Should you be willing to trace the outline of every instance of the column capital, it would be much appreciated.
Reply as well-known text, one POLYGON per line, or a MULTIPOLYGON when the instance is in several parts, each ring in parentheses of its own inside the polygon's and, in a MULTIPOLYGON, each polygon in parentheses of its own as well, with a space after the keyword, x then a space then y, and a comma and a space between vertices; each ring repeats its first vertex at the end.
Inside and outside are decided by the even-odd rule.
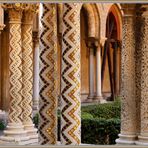
POLYGON ((100 40, 100 44, 103 48, 104 47, 105 41, 108 39, 105 37, 101 37, 100 40))
POLYGON ((140 6, 140 3, 137 7, 137 10, 136 11, 139 16, 146 16, 144 17, 148 16, 148 4, 141 4, 140 6))
POLYGON ((133 17, 135 15, 136 11, 135 12, 136 4, 121 4, 123 12, 124 12, 124 17, 133 17))
POLYGON ((0 27, 0 31, 2 31, 6 25, 5 24, 1 24, 0 27))
POLYGON ((23 21, 22 19, 23 23, 24 24, 33 24, 33 18, 36 12, 37 14, 39 7, 39 5, 37 4, 24 4, 23 7, 24 10, 23 15, 23 21))
POLYGON ((99 42, 99 38, 92 37, 88 37, 85 41, 86 42, 86 46, 90 48, 97 47, 98 47, 100 43, 99 42))
POLYGON ((15 23, 18 22, 20 23, 22 18, 23 5, 19 3, 11 4, 9 4, 5 3, 1 6, 8 11, 9 16, 9 20, 14 22, 15 20, 15 23))

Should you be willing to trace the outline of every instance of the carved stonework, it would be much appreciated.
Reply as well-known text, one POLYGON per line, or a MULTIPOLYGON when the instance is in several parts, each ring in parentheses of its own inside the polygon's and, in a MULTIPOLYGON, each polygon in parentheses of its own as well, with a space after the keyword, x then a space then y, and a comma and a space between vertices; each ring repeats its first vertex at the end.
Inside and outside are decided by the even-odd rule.
POLYGON ((19 21, 19 23, 22 17, 23 7, 23 5, 19 3, 13 4, 8 4, 6 3, 2 5, 3 8, 7 10, 8 10, 9 17, 10 21, 19 21))
POLYGON ((121 134, 119 134, 119 137, 121 137, 115 141, 118 143, 123 143, 134 144, 137 134, 137 113, 135 91, 136 90, 135 85, 135 24, 134 11, 131 11, 131 8, 130 11, 124 11, 126 12, 123 18, 123 38, 122 42, 121 59, 121 105, 121 134))
MULTIPOLYGON (((32 37, 32 24, 29 25, 28 23, 27 25, 25 24, 29 22, 26 20, 28 19, 23 19, 22 26, 22 60, 22 67, 23 73, 22 78, 23 84, 22 93, 23 99, 22 103, 23 113, 23 122, 32 122, 32 116, 31 118, 32 110, 32 94, 33 76, 33 54, 32 37)), ((25 12, 25 17, 29 16, 26 14, 25 12)), ((32 15, 32 19, 33 21, 33 17, 32 15)))
POLYGON ((3 24, 1 25, 0 26, 0 32, 4 29, 5 25, 3 24))
POLYGON ((141 81, 140 85, 138 85, 140 89, 141 93, 140 92, 141 97, 140 106, 141 124, 140 135, 141 136, 147 137, 147 144, 148 142, 148 134, 147 136, 148 130, 148 43, 147 45, 148 37, 148 8, 144 5, 141 9, 143 14, 140 16, 139 17, 140 25, 139 23, 140 27, 139 33, 140 31, 141 33, 139 37, 141 38, 139 39, 138 37, 139 47, 139 56, 141 56, 141 58, 136 60, 141 60, 141 65, 138 65, 142 68, 140 69, 139 69, 141 73, 140 72, 141 77, 141 81), (141 89, 140 87, 141 85, 141 89))
POLYGON ((135 134, 136 132, 136 110, 135 105, 136 107, 135 92, 135 45, 134 36, 135 38, 133 26, 134 24, 134 19, 131 15, 131 17, 124 17, 123 22, 123 45, 121 53, 121 58, 122 56, 121 63, 121 75, 122 73, 121 80, 121 91, 122 101, 121 120, 121 133, 130 134, 135 134))
POLYGON ((24 11, 23 16, 23 21, 28 24, 32 24, 33 23, 33 19, 35 18, 33 18, 36 12, 37 14, 39 7, 39 5, 37 4, 24 4, 23 7, 24 11))

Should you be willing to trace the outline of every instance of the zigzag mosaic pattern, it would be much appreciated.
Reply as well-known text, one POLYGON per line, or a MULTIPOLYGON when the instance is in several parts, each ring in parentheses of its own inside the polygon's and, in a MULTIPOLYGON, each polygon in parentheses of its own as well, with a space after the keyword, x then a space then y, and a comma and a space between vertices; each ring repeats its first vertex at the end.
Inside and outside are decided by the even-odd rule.
POLYGON ((10 99, 11 99, 10 103, 9 118, 9 122, 12 123, 21 123, 21 118, 22 110, 21 106, 22 96, 21 92, 22 90, 22 60, 21 37, 21 28, 20 24, 14 24, 10 23, 10 38, 9 57, 9 64, 10 88, 10 99))
POLYGON ((63 41, 62 46, 63 44, 62 55, 62 79, 61 84, 62 88, 61 93, 62 97, 61 104, 61 114, 62 112, 61 121, 61 143, 65 145, 70 145, 68 144, 77 145, 81 143, 81 130, 80 132, 81 126, 81 119, 80 114, 81 116, 80 109, 81 111, 80 105, 81 107, 80 96, 80 10, 81 4, 71 3, 67 3, 65 4, 64 4, 63 25, 63 41))
POLYGON ((22 117, 23 123, 32 123, 32 116, 33 94, 33 61, 33 53, 32 48, 33 50, 32 43, 32 24, 23 24, 22 27, 22 59, 23 59, 22 66, 22 72, 23 70, 22 79, 23 84, 22 93, 23 98, 22 102, 22 106, 23 112, 22 117))
POLYGON ((40 108, 39 112, 40 116, 39 135, 39 140, 40 144, 44 145, 45 144, 56 144, 57 140, 57 99, 58 101, 57 94, 57 28, 56 23, 57 25, 56 18, 56 4, 43 4, 43 12, 41 20, 42 26, 42 28, 40 38, 41 43, 40 50, 40 93, 39 108, 40 108))

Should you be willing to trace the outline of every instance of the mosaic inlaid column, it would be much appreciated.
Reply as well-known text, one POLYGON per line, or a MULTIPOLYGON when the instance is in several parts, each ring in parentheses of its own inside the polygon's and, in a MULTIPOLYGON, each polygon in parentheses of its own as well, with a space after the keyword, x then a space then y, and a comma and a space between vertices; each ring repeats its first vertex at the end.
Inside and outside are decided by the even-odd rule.
POLYGON ((40 119, 39 126, 39 140, 40 144, 44 145, 47 144, 56 144, 57 142, 57 103, 58 99, 57 84, 57 21, 57 17, 56 4, 43 4, 41 9, 42 10, 41 23, 40 45, 40 89, 39 110, 39 121, 40 119))
POLYGON ((148 146, 148 43, 147 45, 148 37, 148 5, 146 4, 142 6, 141 5, 140 11, 139 9, 140 14, 138 17, 137 24, 140 28, 140 30, 138 29, 137 31, 141 32, 138 34, 137 40, 139 44, 138 49, 140 50, 139 54, 140 58, 136 59, 137 61, 140 60, 141 62, 139 74, 141 75, 140 92, 141 96, 140 100, 141 99, 139 103, 140 103, 140 123, 141 123, 140 128, 140 132, 138 138, 138 142, 135 144, 146 145, 148 146), (140 20, 140 24, 139 22, 140 20), (140 36, 138 35, 140 34, 140 36))
POLYGON ((63 7, 63 31, 62 36, 63 34, 62 49, 62 69, 61 90, 61 144, 64 145, 79 145, 81 142, 81 106, 80 85, 80 12, 81 4, 79 3, 65 3, 63 7))
POLYGON ((22 117, 22 121, 25 129, 30 138, 37 142, 38 141, 38 137, 37 130, 34 126, 32 119, 32 114, 33 108, 32 110, 33 104, 33 50, 32 33, 33 21, 34 13, 33 9, 35 9, 35 4, 33 5, 34 4, 26 6, 28 7, 24 10, 23 14, 22 23, 22 81, 23 85, 22 90, 22 110, 23 108, 22 117))
POLYGON ((4 136, 0 137, 0 141, 1 140, 6 143, 11 143, 22 144, 26 143, 24 142, 30 138, 26 136, 26 133, 28 132, 24 131, 24 127, 22 123, 22 108, 21 104, 22 100, 22 54, 21 50, 22 52, 21 44, 22 46, 21 39, 21 26, 22 10, 20 5, 10 4, 8 4, 4 7, 8 8, 9 20, 9 26, 10 30, 9 39, 9 76, 10 86, 9 90, 10 96, 10 107, 8 117, 8 123, 7 128, 4 132, 4 136))
POLYGON ((137 116, 136 105, 135 86, 135 23, 134 25, 135 21, 134 19, 135 13, 134 5, 130 4, 131 5, 126 4, 123 9, 124 13, 123 20, 123 33, 122 31, 123 37, 122 43, 121 58, 121 131, 119 135, 119 139, 116 140, 116 143, 119 144, 134 144, 136 139, 137 139, 137 116), (127 8, 130 7, 130 9, 127 8))

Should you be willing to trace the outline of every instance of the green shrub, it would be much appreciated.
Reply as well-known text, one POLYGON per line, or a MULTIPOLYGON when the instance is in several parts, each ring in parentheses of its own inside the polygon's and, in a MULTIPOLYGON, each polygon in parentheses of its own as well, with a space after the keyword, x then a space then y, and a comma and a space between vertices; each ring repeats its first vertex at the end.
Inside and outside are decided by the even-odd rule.
POLYGON ((120 102, 120 101, 118 100, 112 103, 99 104, 95 105, 84 106, 81 108, 82 112, 85 112, 90 114, 93 115, 94 118, 103 118, 107 119, 116 118, 120 118, 121 107, 120 102))
POLYGON ((107 119, 107 120, 102 118, 98 119, 100 118, 96 119, 95 118, 93 119, 82 119, 81 137, 82 143, 93 144, 115 144, 115 140, 116 140, 120 131, 120 119, 107 119))
POLYGON ((81 118, 89 119, 94 118, 92 114, 86 112, 82 112, 81 114, 81 118))
POLYGON ((2 120, 0 120, 0 130, 4 130, 6 127, 6 123, 2 120))
POLYGON ((34 123, 36 128, 38 128, 39 118, 39 114, 37 113, 33 118, 33 123, 34 123))

